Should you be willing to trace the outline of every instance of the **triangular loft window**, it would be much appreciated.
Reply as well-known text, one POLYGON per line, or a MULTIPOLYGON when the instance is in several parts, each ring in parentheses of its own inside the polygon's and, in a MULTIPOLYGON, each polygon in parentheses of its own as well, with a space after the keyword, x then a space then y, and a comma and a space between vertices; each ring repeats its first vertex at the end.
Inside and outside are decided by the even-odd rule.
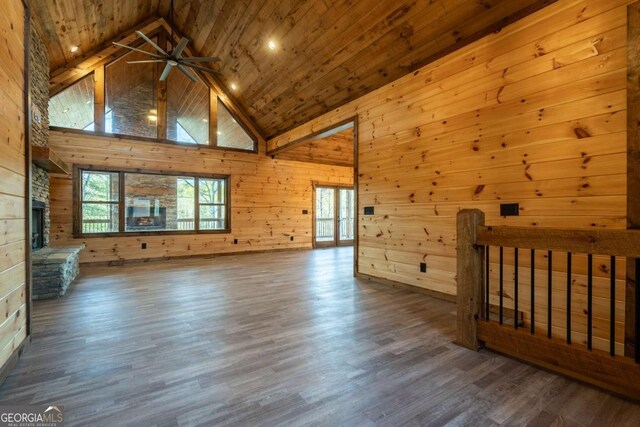
POLYGON ((221 147, 253 151, 256 145, 256 141, 233 115, 218 97, 217 104, 217 146, 221 147))
POLYGON ((178 69, 173 69, 167 80, 167 139, 178 142, 208 145, 210 140, 209 133, 209 88, 199 78, 196 84, 178 69))
POLYGON ((94 81, 93 74, 88 75, 49 99, 49 124, 52 126, 76 129, 84 129, 90 126, 94 120, 94 81))

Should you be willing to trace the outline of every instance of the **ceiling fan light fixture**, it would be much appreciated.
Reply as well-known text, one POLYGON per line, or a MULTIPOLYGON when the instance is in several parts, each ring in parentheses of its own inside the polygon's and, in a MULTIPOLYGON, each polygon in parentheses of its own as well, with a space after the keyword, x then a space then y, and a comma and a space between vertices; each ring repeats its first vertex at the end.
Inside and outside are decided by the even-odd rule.
POLYGON ((269 39, 267 44, 269 49, 272 50, 276 50, 277 46, 274 40, 273 39, 269 39))

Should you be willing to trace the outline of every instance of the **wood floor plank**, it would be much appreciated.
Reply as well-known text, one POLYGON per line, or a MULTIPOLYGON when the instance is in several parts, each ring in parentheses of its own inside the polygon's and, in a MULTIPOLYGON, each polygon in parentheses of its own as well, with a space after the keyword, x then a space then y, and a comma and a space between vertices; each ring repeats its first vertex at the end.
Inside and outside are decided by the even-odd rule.
POLYGON ((352 247, 331 249, 168 261, 126 266, 84 268, 80 277, 63 299, 35 303, 33 343, 0 390, 0 404, 64 404, 67 425, 171 426, 212 425, 506 425, 638 425, 640 406, 581 384, 488 351, 474 352, 455 345, 455 305, 423 295, 362 281, 352 277, 352 247))

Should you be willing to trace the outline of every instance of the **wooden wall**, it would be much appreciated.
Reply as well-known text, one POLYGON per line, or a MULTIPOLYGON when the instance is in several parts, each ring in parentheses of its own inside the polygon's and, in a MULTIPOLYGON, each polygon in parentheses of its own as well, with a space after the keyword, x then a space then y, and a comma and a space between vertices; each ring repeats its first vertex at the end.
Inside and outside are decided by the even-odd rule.
POLYGON ((312 181, 332 182, 346 184, 353 184, 353 168, 312 164, 292 161, 273 160, 265 155, 264 140, 260 144, 260 154, 225 151, 201 147, 179 146, 168 144, 85 135, 69 132, 51 131, 50 146, 69 164, 190 172, 229 174, 231 187, 232 232, 228 234, 180 235, 72 239, 72 181, 70 176, 51 176, 51 244, 55 246, 84 242, 87 246, 81 257, 81 262, 99 262, 251 251, 302 248, 312 248, 312 181), (147 242, 147 250, 140 249, 140 242, 147 242), (303 208, 309 210, 309 214, 302 215, 303 208), (238 245, 232 242, 238 238, 238 245))
MULTIPOLYGON (((271 150, 357 114, 359 118, 359 272, 450 294, 456 294, 456 213, 463 208, 481 208, 487 215, 487 224, 550 227, 599 227, 626 228, 626 15, 627 0, 561 0, 544 9, 369 94, 267 142, 271 150), (519 202, 520 217, 499 217, 499 203, 519 202), (364 206, 375 206, 375 216, 362 216, 364 206), (419 273, 419 262, 427 261, 427 273, 419 273)), ((604 277, 596 292, 595 315, 606 319, 606 278, 609 260, 596 259, 595 270, 604 277)), ((584 316, 584 262, 576 259, 574 282, 577 288, 576 319, 584 316)), ((566 275, 562 275, 564 258, 555 259, 556 283, 566 283, 566 275)), ((539 270, 539 295, 546 295, 546 270, 539 270)), ((562 313, 561 285, 553 302, 554 312, 562 313)), ((624 263, 619 268, 618 295, 623 298, 624 263)), ((555 314, 554 328, 562 332, 564 317, 555 314)), ((537 266, 546 268, 545 254, 539 254, 537 266)), ((598 334, 606 336, 604 324, 597 324, 598 334)), ((541 314, 537 316, 542 328, 547 318, 541 314)), ((492 277, 497 278, 496 265, 492 266, 492 277)), ((573 337, 581 340, 580 330, 573 337)), ((529 302, 521 296, 522 305, 529 302)))
POLYGON ((25 113, 24 96, 25 86, 24 67, 25 33, 23 4, 21 0, 9 0, 4 2, 0 16, 0 100, 0 142, 0 298, 3 307, 0 322, 0 366, 4 366, 16 352, 27 336, 27 320, 26 263, 27 251, 25 239, 25 170, 25 113))

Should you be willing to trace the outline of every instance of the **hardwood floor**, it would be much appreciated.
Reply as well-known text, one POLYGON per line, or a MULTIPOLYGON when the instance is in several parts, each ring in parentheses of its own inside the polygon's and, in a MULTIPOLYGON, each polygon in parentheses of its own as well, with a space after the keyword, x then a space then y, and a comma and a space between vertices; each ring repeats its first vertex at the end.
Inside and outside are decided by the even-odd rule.
POLYGON ((372 284, 352 278, 352 247, 311 251, 231 256, 208 259, 171 261, 120 267, 84 268, 83 274, 64 298, 34 304, 34 342, 0 390, 0 404, 64 404, 68 425, 150 426, 193 425, 445 425, 639 425, 640 406, 547 372, 486 351, 476 353, 454 345, 455 305, 407 291, 372 284))

